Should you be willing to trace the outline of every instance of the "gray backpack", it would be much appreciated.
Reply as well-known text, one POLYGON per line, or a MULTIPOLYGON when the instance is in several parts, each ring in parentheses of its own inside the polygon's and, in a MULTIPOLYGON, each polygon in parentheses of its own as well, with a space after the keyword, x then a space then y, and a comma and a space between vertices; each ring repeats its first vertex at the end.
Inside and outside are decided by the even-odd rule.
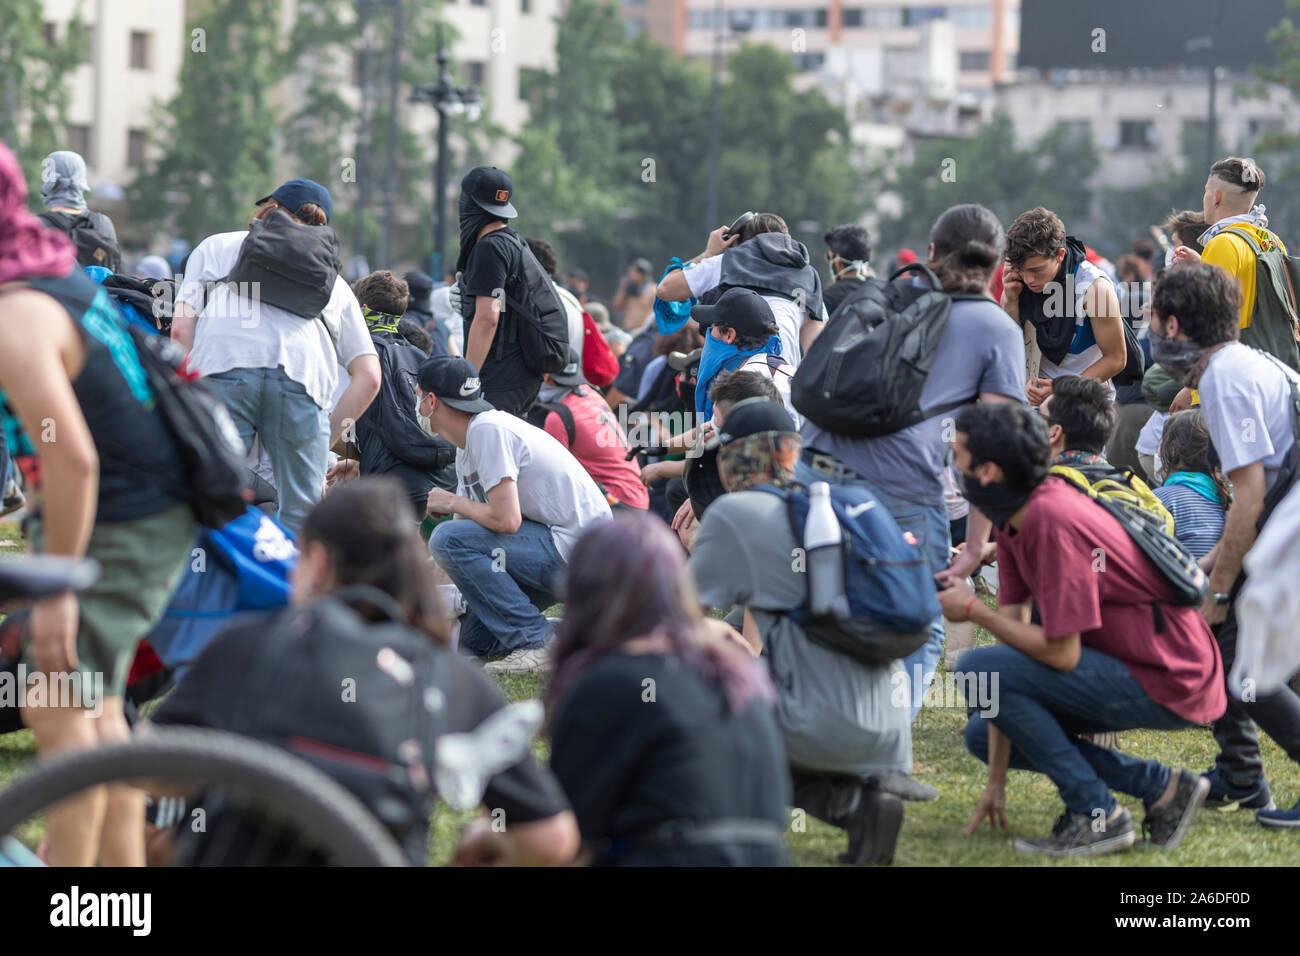
POLYGON ((332 227, 301 224, 285 211, 277 209, 265 218, 252 223, 239 251, 235 265, 223 281, 257 290, 251 297, 305 319, 319 317, 330 299, 341 264, 340 240, 332 227))

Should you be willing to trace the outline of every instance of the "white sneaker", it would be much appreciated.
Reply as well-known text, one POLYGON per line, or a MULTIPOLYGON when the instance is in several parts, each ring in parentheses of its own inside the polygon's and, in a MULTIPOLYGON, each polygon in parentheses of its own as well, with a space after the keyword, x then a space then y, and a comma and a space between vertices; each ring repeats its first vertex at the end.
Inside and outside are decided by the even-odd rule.
POLYGON ((552 659, 549 647, 543 647, 520 649, 512 652, 500 660, 490 662, 484 665, 484 672, 490 674, 516 674, 549 671, 552 667, 552 659))

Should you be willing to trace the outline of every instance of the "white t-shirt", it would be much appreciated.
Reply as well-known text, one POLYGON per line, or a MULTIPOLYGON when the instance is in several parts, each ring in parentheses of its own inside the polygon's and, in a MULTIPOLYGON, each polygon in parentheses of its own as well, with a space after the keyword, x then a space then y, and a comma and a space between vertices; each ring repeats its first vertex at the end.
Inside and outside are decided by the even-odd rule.
POLYGON ((571 349, 575 350, 581 359, 585 341, 585 326, 583 318, 583 308, 576 298, 567 290, 553 282, 554 287, 562 304, 565 308, 568 322, 569 344, 571 349))
POLYGON ((775 386, 786 409, 794 420, 796 430, 801 426, 802 420, 792 403, 790 391, 794 367, 786 361, 773 370, 768 362, 768 356, 763 352, 748 358, 736 371, 757 372, 770 379, 775 386))
MULTIPOLYGON (((345 367, 361 355, 376 354, 359 305, 346 281, 339 275, 321 318, 307 319, 241 295, 224 284, 214 287, 198 317, 190 359, 204 376, 240 368, 282 368, 289 378, 302 385, 320 408, 331 408, 341 366, 345 367)), ((213 235, 202 241, 191 254, 177 298, 197 311, 204 298, 203 282, 222 280, 234 266, 247 230, 213 235)))
POLYGON ((1268 488, 1273 485, 1280 467, 1294 440, 1291 419, 1289 378, 1300 383, 1300 376, 1269 357, 1235 341, 1225 346, 1212 355, 1198 385, 1200 405, 1211 439, 1220 458, 1225 475, 1241 467, 1263 461, 1268 488))
MULTIPOLYGON (((802 327, 811 317, 791 299, 775 295, 762 295, 772 310, 777 324, 782 346, 782 356, 793 368, 797 367, 802 357, 799 333, 802 327)), ((692 296, 697 297, 717 287, 721 280, 722 254, 702 260, 684 269, 683 273, 692 296)), ((823 321, 827 318, 823 304, 823 321)))
POLYGON ((506 412, 495 410, 474 415, 467 430, 465 447, 457 452, 458 495, 486 504, 488 492, 504 479, 515 480, 522 517, 549 526, 558 554, 566 563, 578 537, 593 524, 613 517, 608 502, 584 467, 551 435, 506 412))

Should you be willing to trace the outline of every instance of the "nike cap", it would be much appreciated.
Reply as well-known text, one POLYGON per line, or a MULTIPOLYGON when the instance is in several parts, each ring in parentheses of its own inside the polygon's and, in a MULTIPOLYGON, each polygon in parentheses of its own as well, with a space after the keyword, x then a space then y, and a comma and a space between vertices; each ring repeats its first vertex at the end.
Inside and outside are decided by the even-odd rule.
POLYGON ((483 398, 478 368, 466 359, 452 356, 437 356, 423 362, 417 372, 416 381, 422 391, 433 394, 438 400, 455 409, 472 414, 493 410, 494 406, 483 398))

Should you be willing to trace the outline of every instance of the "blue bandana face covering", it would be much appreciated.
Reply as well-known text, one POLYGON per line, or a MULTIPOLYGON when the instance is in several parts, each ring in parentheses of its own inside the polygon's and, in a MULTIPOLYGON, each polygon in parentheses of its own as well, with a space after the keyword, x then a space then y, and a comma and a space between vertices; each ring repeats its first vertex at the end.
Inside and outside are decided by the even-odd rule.
POLYGON ((732 370, 739 366, 748 357, 762 353, 781 355, 781 343, 779 334, 773 334, 764 346, 744 351, 715 337, 711 331, 705 335, 705 343, 701 356, 695 392, 695 408, 702 420, 711 417, 713 405, 708 395, 712 382, 719 372, 732 370))
POLYGON ((1177 485, 1182 485, 1192 489, 1215 504, 1221 504, 1218 489, 1211 476, 1201 472, 1178 471, 1169 475, 1164 482, 1164 486, 1177 485))

